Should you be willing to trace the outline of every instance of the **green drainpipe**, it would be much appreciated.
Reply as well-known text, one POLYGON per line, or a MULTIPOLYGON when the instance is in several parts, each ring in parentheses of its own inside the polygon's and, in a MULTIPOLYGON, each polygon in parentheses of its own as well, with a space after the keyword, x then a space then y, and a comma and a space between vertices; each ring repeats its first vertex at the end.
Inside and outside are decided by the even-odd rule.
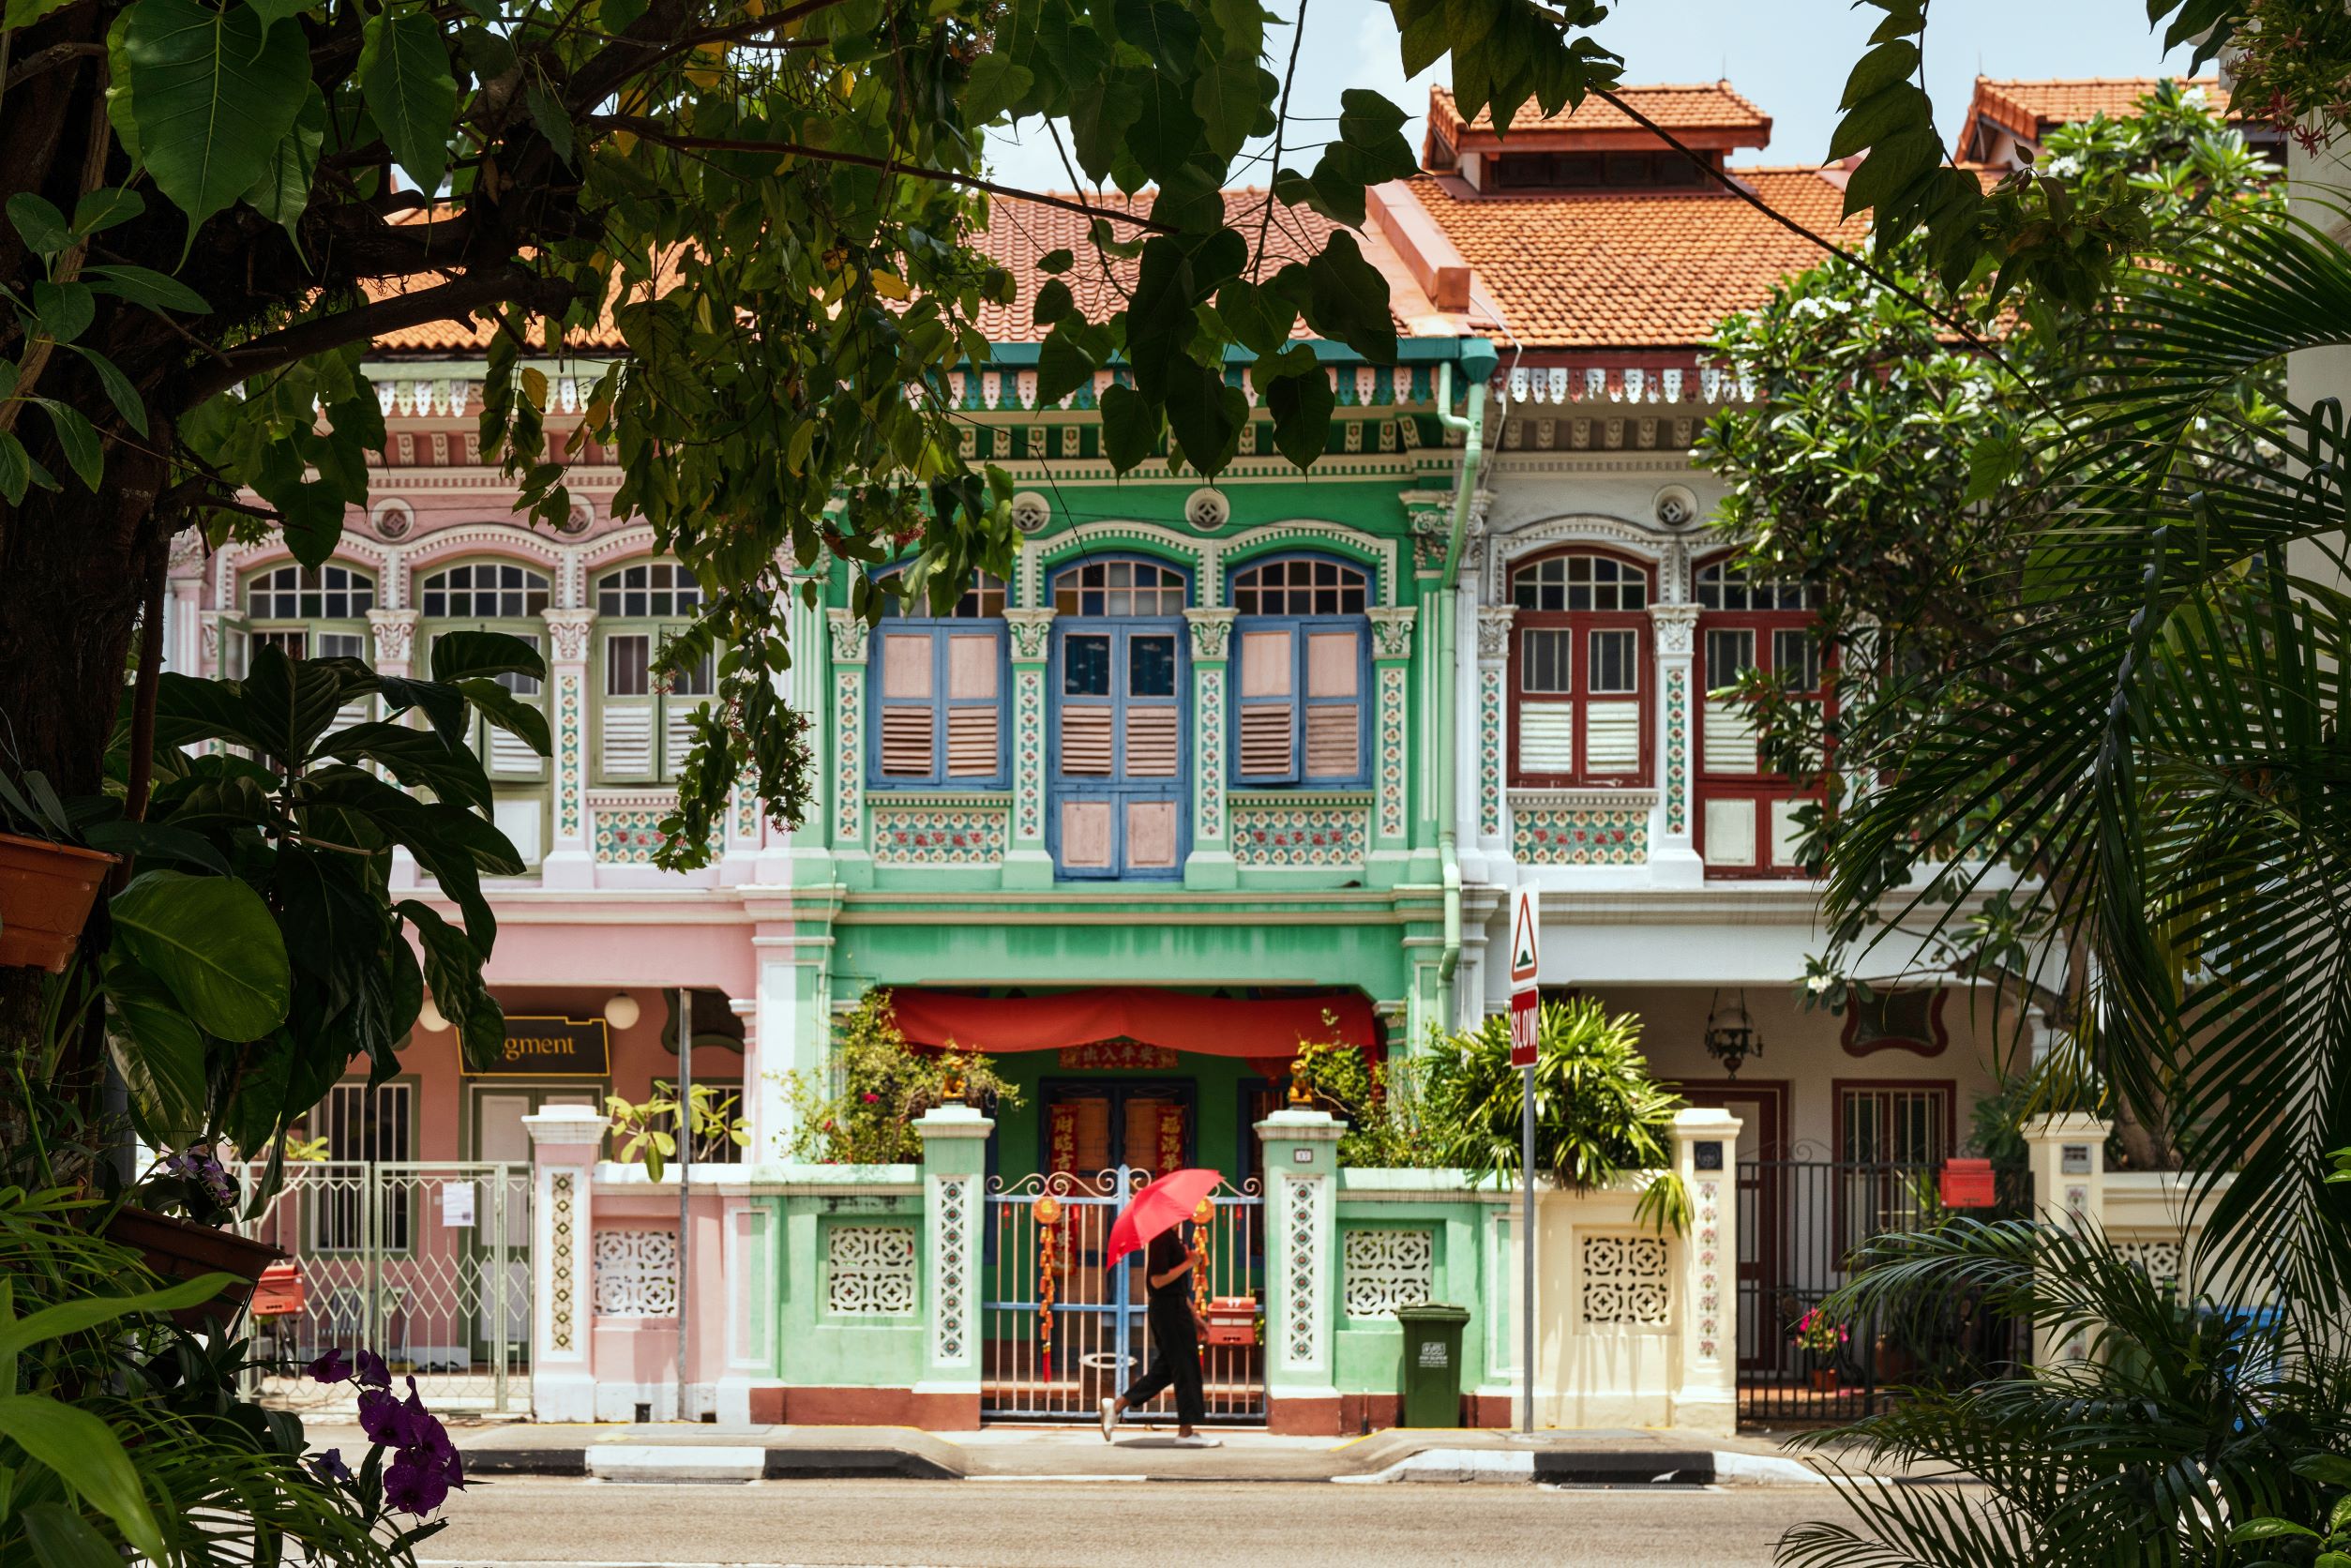
POLYGON ((1439 764, 1437 793, 1443 901, 1443 944, 1439 957, 1439 1027, 1449 1029, 1453 1009, 1453 985, 1462 946, 1462 901, 1455 823, 1458 643, 1454 622, 1458 571, 1466 529, 1482 461, 1486 392, 1499 359, 1489 340, 1469 338, 1460 342, 1456 357, 1467 379, 1466 417, 1452 413, 1453 362, 1439 363, 1436 415, 1443 428, 1464 434, 1463 456, 1439 594, 1433 611, 1441 683, 1438 705, 1439 764))

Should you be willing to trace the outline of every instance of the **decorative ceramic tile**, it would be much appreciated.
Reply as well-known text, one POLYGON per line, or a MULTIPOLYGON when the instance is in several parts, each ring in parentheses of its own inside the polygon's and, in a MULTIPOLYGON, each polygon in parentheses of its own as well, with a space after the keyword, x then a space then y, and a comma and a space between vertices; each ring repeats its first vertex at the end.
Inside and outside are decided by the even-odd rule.
POLYGON ((1665 686, 1666 727, 1665 780, 1665 833, 1676 837, 1687 832, 1689 717, 1688 713, 1688 667, 1678 665, 1667 670, 1665 686))
POLYGON ((866 677, 864 667, 851 667, 836 671, 834 843, 839 848, 854 847, 861 841, 864 746, 863 696, 866 677))
POLYGON ((1231 812, 1233 854, 1243 866, 1272 867, 1345 867, 1360 865, 1366 857, 1370 817, 1369 807, 1356 805, 1338 806, 1302 804, 1251 804, 1235 807, 1231 812))
POLYGON ((556 682, 557 745, 556 761, 557 837, 571 841, 580 833, 582 800, 581 682, 579 673, 565 670, 558 674, 556 682))
POLYGON ((961 1364, 969 1358, 971 1340, 970 1220, 966 1199, 971 1184, 969 1177, 942 1178, 935 1186, 939 1247, 935 1276, 934 1360, 946 1364, 961 1364))
POLYGON ((1383 839, 1401 840, 1408 835, 1405 756, 1407 730, 1408 671, 1402 666, 1388 666, 1379 671, 1379 701, 1378 775, 1379 834, 1383 839))
POLYGON ((1481 668, 1479 686, 1480 829, 1482 837, 1500 837, 1502 830, 1504 670, 1481 668))
POLYGON ((1036 843, 1044 837, 1044 766, 1046 732, 1043 671, 1027 667, 1015 671, 1015 838, 1024 843, 1036 843))
POLYGON ((1426 1304, 1434 1293, 1434 1230, 1423 1228, 1354 1229, 1344 1232, 1342 1246, 1342 1296, 1346 1317, 1375 1318, 1392 1314, 1397 1307, 1426 1304))
POLYGON ((1647 862, 1649 812, 1645 809, 1515 807, 1513 817, 1513 855, 1521 863, 1547 865, 1634 865, 1647 862))
POLYGON ((551 1337, 555 1350, 570 1353, 575 1348, 573 1282, 575 1268, 574 1211, 575 1175, 568 1171, 555 1173, 550 1180, 552 1252, 550 1318, 551 1337))
POLYGON ((1000 861, 1004 853, 1006 812, 1001 808, 883 805, 878 799, 872 809, 872 855, 877 865, 982 865, 1000 861))
POLYGON ((1225 671, 1222 667, 1196 666, 1198 778, 1195 837, 1203 843, 1221 844, 1226 835, 1225 671))
POLYGON ((1707 1359, 1716 1357, 1719 1345, 1720 1289, 1714 1245, 1718 1236, 1719 1214, 1719 1182, 1704 1181, 1698 1183, 1697 1219, 1700 1230, 1701 1262, 1699 1311, 1699 1354, 1707 1359))
POLYGON ((1287 1296, 1284 1332, 1287 1363, 1293 1367, 1310 1367, 1318 1363, 1318 1333, 1320 1319, 1319 1287, 1321 1263, 1319 1252, 1320 1177, 1290 1177, 1282 1181, 1286 1195, 1285 1227, 1287 1259, 1287 1296))
POLYGON ((1668 1320, 1670 1298, 1667 1244, 1661 1238, 1636 1232, 1585 1232, 1579 1238, 1578 1297, 1580 1320, 1587 1325, 1662 1326, 1668 1320))
POLYGON ((835 1225, 826 1231, 826 1311, 838 1316, 899 1316, 913 1313, 917 1303, 917 1244, 915 1228, 910 1224, 835 1225))

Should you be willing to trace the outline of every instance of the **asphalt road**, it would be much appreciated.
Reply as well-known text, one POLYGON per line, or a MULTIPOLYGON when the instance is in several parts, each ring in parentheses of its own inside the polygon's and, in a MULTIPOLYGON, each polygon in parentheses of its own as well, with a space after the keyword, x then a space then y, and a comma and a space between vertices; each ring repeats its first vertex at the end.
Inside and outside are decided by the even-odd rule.
POLYGON ((743 1564, 892 1568, 1265 1568, 1270 1564, 1364 1565, 1369 1568, 1494 1568, 1519 1563, 1556 1568, 1766 1568, 1780 1531, 1792 1523, 1839 1511, 1828 1488, 1548 1489, 1528 1485, 1088 1483, 770 1482, 728 1486, 633 1485, 520 1479, 481 1485, 451 1500, 449 1528, 421 1545, 420 1557, 434 1564, 662 1565, 666 1568, 743 1564))

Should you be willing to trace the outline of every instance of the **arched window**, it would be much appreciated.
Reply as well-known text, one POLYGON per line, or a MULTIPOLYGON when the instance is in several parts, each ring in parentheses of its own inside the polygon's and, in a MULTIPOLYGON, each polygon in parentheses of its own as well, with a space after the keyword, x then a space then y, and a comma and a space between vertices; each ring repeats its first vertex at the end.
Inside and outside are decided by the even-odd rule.
POLYGON ((1232 776, 1237 784, 1255 787, 1289 784, 1337 787, 1366 782, 1368 707, 1363 698, 1367 686, 1370 575, 1361 566, 1323 557, 1299 556, 1270 561, 1235 571, 1230 598, 1236 611, 1237 738, 1232 776))
POLYGON ((1653 592, 1649 567, 1592 550, 1568 550, 1517 565, 1510 572, 1511 602, 1517 611, 1510 661, 1515 723, 1511 775, 1514 783, 1541 786, 1632 785, 1647 781, 1650 746, 1650 623, 1647 612, 1653 592))
MULTIPOLYGON (((544 656, 547 640, 541 613, 550 607, 551 591, 550 577, 534 567, 510 561, 479 561, 444 566, 422 577, 417 596, 426 651, 420 669, 429 673, 430 642, 448 632, 461 630, 495 631, 520 639, 544 656)), ((506 730, 477 717, 476 747, 494 781, 512 782, 545 778, 549 762, 527 743, 506 730)), ((541 680, 515 671, 492 677, 520 701, 535 707, 544 702, 541 680)), ((527 859, 536 858, 532 845, 516 837, 527 859)), ((535 840, 540 830, 535 818, 525 837, 535 840)))
POLYGON ((599 773, 606 782, 658 782, 675 779, 694 744, 692 716, 715 691, 715 657, 707 651, 690 664, 657 663, 667 643, 686 630, 703 607, 704 593, 688 569, 674 562, 647 560, 601 573, 595 584, 603 671, 598 749, 599 773))
POLYGON ((1186 577, 1177 568, 1146 561, 1114 560, 1080 564, 1062 570, 1054 579, 1054 603, 1059 615, 1093 617, 1155 617, 1181 616, 1187 603, 1186 577))
POLYGON ((222 675, 241 679, 248 671, 253 649, 272 646, 292 658, 362 657, 366 656, 369 611, 377 605, 375 578, 363 570, 331 562, 313 568, 288 564, 261 570, 246 580, 242 616, 223 616, 222 675))
POLYGON ((1771 676, 1800 695, 1821 691, 1821 658, 1816 626, 1816 597, 1809 584, 1757 577, 1726 555, 1703 565, 1695 573, 1695 596, 1700 611, 1694 685, 1703 697, 1695 750, 1698 780, 1697 846, 1712 876, 1796 875, 1797 814, 1815 795, 1797 792, 1786 777, 1767 771, 1746 704, 1721 694, 1752 670, 1771 676))
POLYGON ((1184 847, 1187 631, 1182 616, 1190 597, 1190 576, 1179 567, 1145 559, 1107 559, 1074 564, 1053 576, 1053 597, 1059 614, 1053 632, 1050 837, 1061 875, 1077 878, 1168 878, 1180 875, 1184 847))
POLYGON ((1005 583, 989 574, 976 572, 946 616, 903 613, 907 604, 896 595, 886 596, 868 677, 875 691, 869 774, 878 784, 895 786, 1003 787, 1008 781, 1004 744, 1007 643, 1003 620, 1005 583))

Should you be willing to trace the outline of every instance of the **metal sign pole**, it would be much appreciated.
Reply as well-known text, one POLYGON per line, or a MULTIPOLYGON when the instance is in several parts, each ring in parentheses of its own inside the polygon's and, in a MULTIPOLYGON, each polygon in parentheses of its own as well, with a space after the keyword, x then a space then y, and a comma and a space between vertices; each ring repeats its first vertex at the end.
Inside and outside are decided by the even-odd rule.
POLYGON ((1535 1334, 1534 1220, 1535 1068, 1530 1065, 1523 1069, 1522 1145, 1523 1212, 1522 1224, 1522 1433, 1531 1434, 1534 1392, 1535 1334))
POLYGON ((677 1419, 682 1422, 690 1419, 687 1408, 688 1347, 690 1333, 690 1178, 693 1133, 691 1062, 691 990, 681 987, 677 992, 677 1040, 680 1063, 677 1085, 679 1129, 676 1164, 680 1187, 680 1223, 677 1246, 678 1376, 677 1419))
POLYGON ((1510 972, 1511 1064, 1522 1070, 1522 1266, 1521 1316, 1522 1392, 1520 1435, 1531 1436, 1535 1380, 1535 1285, 1536 1214, 1535 1179, 1536 1077, 1541 1028, 1540 956, 1540 907, 1533 889, 1521 887, 1514 898, 1511 924, 1510 972))

